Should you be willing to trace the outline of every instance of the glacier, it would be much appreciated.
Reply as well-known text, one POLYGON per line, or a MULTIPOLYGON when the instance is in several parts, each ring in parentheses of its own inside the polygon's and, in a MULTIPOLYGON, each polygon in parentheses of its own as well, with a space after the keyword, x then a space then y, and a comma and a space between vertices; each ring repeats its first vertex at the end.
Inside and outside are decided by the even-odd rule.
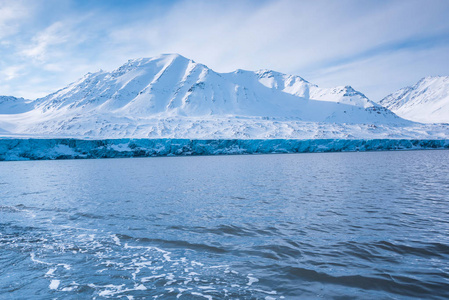
POLYGON ((78 159, 101 158, 118 158, 141 157, 170 156, 219 155, 244 154, 298 153, 323 152, 385 151, 390 150, 449 149, 449 140, 386 139, 374 139, 370 140, 358 139, 307 139, 303 140, 291 139, 215 139, 207 140, 185 139, 116 139, 88 140, 63 138, 57 139, 25 139, 5 138, 0 140, 0 161, 31 160, 78 159))
MULTIPOLYGON (((449 138, 449 124, 424 124, 404 119, 385 107, 368 99, 364 94, 349 86, 322 88, 296 75, 290 75, 270 70, 249 71, 240 69, 227 73, 218 73, 204 65, 177 54, 164 54, 150 58, 132 59, 111 72, 101 71, 87 74, 78 80, 59 90, 44 97, 32 100, 10 96, 0 96, 0 160, 83 158, 189 155, 290 153, 340 151, 364 151, 405 149, 446 149, 449 138)), ((443 85, 438 82, 439 95, 445 96, 443 85)), ((397 97, 390 97, 388 103, 393 103, 397 97)))

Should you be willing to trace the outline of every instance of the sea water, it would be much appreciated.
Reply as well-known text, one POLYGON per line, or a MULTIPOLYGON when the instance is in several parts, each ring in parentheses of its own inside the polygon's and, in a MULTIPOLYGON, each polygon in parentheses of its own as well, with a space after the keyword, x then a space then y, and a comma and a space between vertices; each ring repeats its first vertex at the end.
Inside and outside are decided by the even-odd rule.
POLYGON ((0 162, 0 299, 155 299, 296 299, 300 298, 383 299, 427 298, 442 299, 449 297, 449 150, 342 153, 175 157, 9 162, 0 162))

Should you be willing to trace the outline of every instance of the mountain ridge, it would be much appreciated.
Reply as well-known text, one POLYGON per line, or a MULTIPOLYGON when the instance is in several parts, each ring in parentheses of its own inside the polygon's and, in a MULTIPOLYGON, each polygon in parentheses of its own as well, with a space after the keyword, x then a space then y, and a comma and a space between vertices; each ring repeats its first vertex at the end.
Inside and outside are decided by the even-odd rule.
POLYGON ((97 103, 97 110, 122 110, 126 113, 137 115, 167 113, 171 115, 179 114, 184 116, 233 114, 240 115, 262 116, 273 114, 277 116, 295 116, 294 112, 287 115, 285 110, 300 109, 298 99, 291 96, 312 100, 332 102, 366 108, 373 107, 382 108, 349 86, 326 89, 321 89, 298 76, 289 75, 269 70, 249 71, 239 69, 228 73, 218 73, 203 65, 176 54, 166 54, 157 57, 131 60, 112 72, 102 71, 85 75, 81 79, 54 93, 37 100, 37 106, 45 111, 72 104, 69 108, 97 103), (270 107, 265 110, 263 106, 270 107))
MULTIPOLYGON (((226 73, 218 73, 204 65, 177 54, 165 54, 155 57, 128 60, 125 64, 110 72, 100 71, 86 74, 78 80, 59 90, 46 96, 27 103, 20 113, 2 114, 4 105, 0 105, 0 132, 6 132, 13 135, 85 137, 133 137, 222 138, 346 138, 371 136, 376 137, 429 137, 422 128, 415 128, 413 122, 401 118, 349 86, 321 88, 300 77, 264 69, 256 71, 238 70, 226 73)), ((438 129, 438 138, 447 136, 446 131, 438 129)))
POLYGON ((449 76, 428 76, 423 78, 413 85, 405 87, 383 98, 379 103, 402 117, 413 121, 427 123, 449 123, 449 76))

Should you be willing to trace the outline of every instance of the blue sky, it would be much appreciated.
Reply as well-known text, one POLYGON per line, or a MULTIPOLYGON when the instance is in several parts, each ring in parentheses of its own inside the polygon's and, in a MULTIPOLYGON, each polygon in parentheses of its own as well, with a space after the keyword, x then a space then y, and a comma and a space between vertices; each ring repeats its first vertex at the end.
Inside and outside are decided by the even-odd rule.
POLYGON ((219 72, 228 72, 238 68, 253 70, 266 68, 300 76, 323 87, 351 85, 375 101, 400 88, 414 83, 424 76, 435 75, 449 75, 449 0, 318 0, 312 1, 290 0, 271 1, 267 0, 230 0, 226 1, 198 0, 193 1, 89 0, 0 0, 0 95, 14 95, 33 99, 55 91, 89 72, 115 69, 131 58, 149 57, 164 53, 178 53, 202 63, 219 72))

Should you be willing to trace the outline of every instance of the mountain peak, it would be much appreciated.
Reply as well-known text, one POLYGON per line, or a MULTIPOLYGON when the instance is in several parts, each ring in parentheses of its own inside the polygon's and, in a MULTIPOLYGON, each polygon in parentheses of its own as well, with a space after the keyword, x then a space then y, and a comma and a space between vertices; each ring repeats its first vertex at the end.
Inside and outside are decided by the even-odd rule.
POLYGON ((29 103, 11 100, 0 104, 0 113, 23 114, 19 116, 4 117, 2 128, 10 132, 58 133, 62 135, 147 137, 180 136, 187 138, 202 136, 228 137, 241 136, 249 137, 264 136, 277 136, 277 129, 270 133, 258 125, 267 123, 290 122, 288 126, 278 125, 290 132, 288 136, 297 138, 314 131, 324 123, 331 127, 337 124, 362 124, 398 125, 410 123, 373 103, 361 93, 348 86, 321 88, 299 77, 265 69, 257 71, 238 70, 228 73, 218 73, 179 54, 163 54, 156 57, 131 59, 118 68, 110 72, 101 71, 87 74, 81 79, 54 93, 29 103), (235 127, 236 122, 240 122, 242 127, 235 127), (305 133, 303 125, 309 128, 305 133))
POLYGON ((389 95, 381 100, 380 104, 391 110, 400 116, 414 121, 426 123, 445 122, 449 122, 449 76, 428 76, 421 79, 415 84, 401 89, 389 95))
POLYGON ((137 68, 146 67, 150 65, 164 66, 172 64, 175 62, 187 63, 190 62, 194 63, 194 61, 187 58, 181 55, 177 54, 163 54, 154 57, 146 58, 140 58, 130 59, 124 64, 117 69, 112 72, 116 72, 121 73, 132 70, 137 68))
POLYGON ((0 114, 13 114, 22 113, 28 111, 33 108, 32 107, 31 100, 28 100, 21 97, 19 98, 12 96, 0 96, 0 114))
POLYGON ((57 114, 91 115, 100 116, 113 114, 133 118, 139 118, 177 116, 187 117, 210 116, 227 116, 232 115, 258 117, 278 117, 321 122, 359 122, 363 120, 369 122, 397 122, 395 118, 387 114, 380 116, 372 114, 368 109, 376 106, 362 94, 349 86, 326 89, 322 89, 300 77, 265 69, 257 71, 237 70, 230 73, 218 73, 179 54, 163 54, 155 57, 132 59, 111 72, 100 71, 95 73, 90 73, 66 87, 35 102, 35 108, 46 115, 57 114))
POLYGON ((145 63, 151 61, 167 61, 180 60, 191 61, 191 60, 177 53, 164 53, 166 54, 161 54, 156 56, 148 57, 144 57, 132 59, 128 59, 128 63, 145 63))
POLYGON ((449 80, 449 76, 433 75, 435 76, 427 76, 420 79, 415 85, 419 85, 419 84, 432 82, 443 81, 441 82, 447 81, 449 80))

